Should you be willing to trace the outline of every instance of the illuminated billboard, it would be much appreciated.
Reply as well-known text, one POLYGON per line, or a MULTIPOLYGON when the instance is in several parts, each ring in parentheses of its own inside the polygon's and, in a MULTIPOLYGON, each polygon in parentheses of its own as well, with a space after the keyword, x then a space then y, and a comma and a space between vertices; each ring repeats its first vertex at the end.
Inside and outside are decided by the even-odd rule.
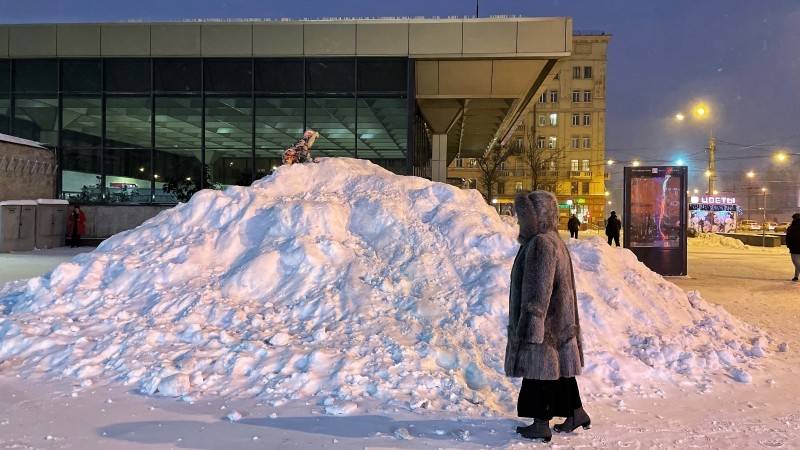
POLYGON ((625 212, 623 218, 624 246, 632 251, 640 261, 661 275, 687 275, 686 252, 686 235, 688 211, 688 205, 686 193, 687 177, 687 168, 683 166, 652 166, 650 167, 626 167, 624 172, 625 186, 625 212))

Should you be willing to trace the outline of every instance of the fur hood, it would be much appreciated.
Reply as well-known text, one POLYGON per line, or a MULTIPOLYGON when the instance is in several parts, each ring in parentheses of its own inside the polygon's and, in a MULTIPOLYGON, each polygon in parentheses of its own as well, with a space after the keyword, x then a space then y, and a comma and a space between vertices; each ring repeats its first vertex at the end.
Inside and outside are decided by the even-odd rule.
POLYGON ((522 243, 530 240, 533 236, 551 231, 557 231, 558 223, 558 210, 557 199, 552 193, 544 191, 535 191, 531 192, 520 192, 515 197, 514 203, 516 215, 519 223, 520 230, 518 239, 522 243))

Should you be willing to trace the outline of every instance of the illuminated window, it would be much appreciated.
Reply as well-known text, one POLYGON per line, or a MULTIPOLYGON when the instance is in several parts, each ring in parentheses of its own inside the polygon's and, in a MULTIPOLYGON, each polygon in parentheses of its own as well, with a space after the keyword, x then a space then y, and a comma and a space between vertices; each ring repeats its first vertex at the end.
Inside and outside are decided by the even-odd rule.
POLYGON ((591 138, 589 137, 583 137, 583 148, 587 149, 591 148, 591 138))
POLYGON ((551 126, 557 126, 557 117, 558 117, 556 113, 551 113, 549 116, 549 122, 551 126))
POLYGON ((557 137, 553 136, 550 136, 548 140, 548 148, 551 149, 556 149, 557 147, 557 137))
POLYGON ((583 161, 582 159, 582 171, 590 171, 590 160, 588 160, 584 159, 583 161))
POLYGON ((547 119, 545 115, 544 114, 540 114, 538 117, 538 124, 541 128, 542 127, 547 125, 547 119))
POLYGON ((539 149, 541 149, 545 148, 545 137, 543 136, 538 136, 537 139, 536 147, 539 149))
POLYGON ((523 190, 523 183, 521 182, 516 182, 515 185, 515 192, 519 192, 523 190))
POLYGON ((580 147, 580 138, 576 136, 572 136, 571 141, 571 148, 574 149, 579 149, 580 147))
POLYGON ((571 166, 570 164, 571 171, 575 172, 579 170, 579 160, 571 160, 571 166))

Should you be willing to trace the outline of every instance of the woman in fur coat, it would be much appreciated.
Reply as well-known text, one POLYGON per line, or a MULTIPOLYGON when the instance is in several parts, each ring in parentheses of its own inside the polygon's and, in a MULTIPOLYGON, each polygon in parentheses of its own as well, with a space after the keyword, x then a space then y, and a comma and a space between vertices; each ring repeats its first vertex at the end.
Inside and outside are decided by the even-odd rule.
POLYGON ((517 193, 514 205, 520 228, 519 241, 521 245, 512 267, 509 310, 508 340, 505 357, 505 372, 508 377, 523 377, 517 408, 519 417, 534 418, 531 426, 517 428, 517 432, 528 438, 549 441, 552 435, 548 422, 555 416, 565 417, 566 421, 553 427, 558 432, 570 432, 579 427, 588 429, 592 422, 583 408, 575 378, 584 366, 574 277, 570 255, 557 230, 558 220, 557 198, 549 192, 535 191, 517 193))

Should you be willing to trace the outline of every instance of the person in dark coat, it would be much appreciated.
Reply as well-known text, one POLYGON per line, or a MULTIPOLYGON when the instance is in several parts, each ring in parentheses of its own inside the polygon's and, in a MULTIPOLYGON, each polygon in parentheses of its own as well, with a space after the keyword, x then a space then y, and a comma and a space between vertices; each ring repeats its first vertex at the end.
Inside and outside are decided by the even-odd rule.
POLYGON ((607 221, 606 228, 606 235, 608 238, 608 245, 612 245, 612 240, 618 248, 620 246, 619 237, 620 239, 621 222, 617 216, 616 211, 612 211, 607 221))
POLYGON ((80 237, 85 234, 85 228, 86 216, 77 204, 73 206, 72 211, 69 216, 67 226, 67 236, 69 236, 69 241, 70 247, 80 247, 80 237))
POLYGON ((570 237, 573 238, 578 239, 578 233, 580 229, 581 224, 578 218, 573 214, 569 220, 567 226, 568 224, 568 229, 570 233, 570 237))
POLYGON ((800 213, 795 213, 792 217, 793 221, 787 229, 786 234, 786 244, 790 252, 791 258, 795 269, 792 281, 797 282, 800 276, 800 213))
POLYGON ((558 209, 556 197, 549 192, 536 191, 529 193, 521 192, 515 196, 515 208, 520 228, 519 237, 520 247, 512 268, 509 307, 508 339, 504 362, 505 376, 523 378, 517 409, 519 417, 534 418, 533 424, 517 428, 517 432, 528 438, 549 441, 552 435, 548 422, 555 416, 566 417, 566 421, 553 427, 557 431, 570 432, 579 427, 589 428, 591 424, 589 416, 583 409, 575 376, 580 375, 584 362, 576 293, 571 258, 565 244, 557 233, 558 209))

